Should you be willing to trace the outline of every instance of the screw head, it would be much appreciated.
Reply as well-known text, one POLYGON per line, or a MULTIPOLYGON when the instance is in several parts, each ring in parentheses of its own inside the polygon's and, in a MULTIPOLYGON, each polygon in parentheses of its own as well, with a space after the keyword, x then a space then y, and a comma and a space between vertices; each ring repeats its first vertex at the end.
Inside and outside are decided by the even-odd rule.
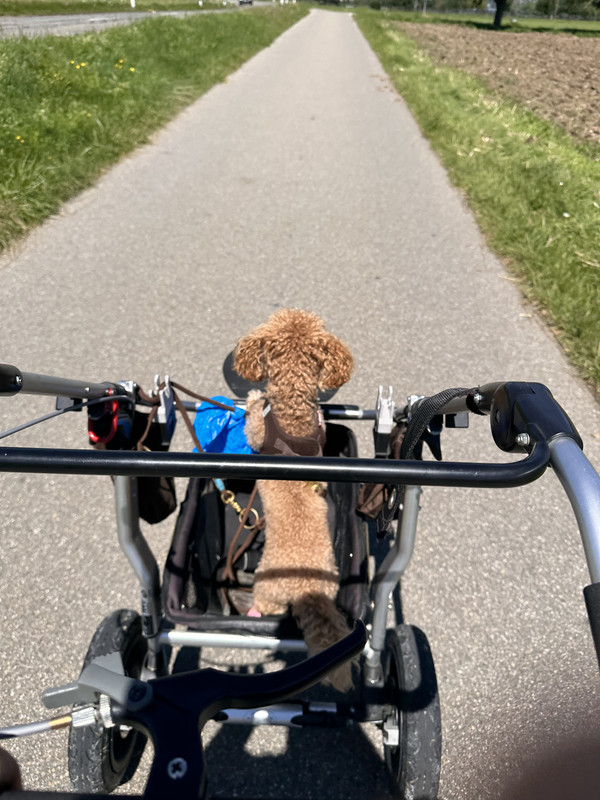
POLYGON ((178 756, 170 761, 167 766, 167 772, 170 779, 177 780, 183 778, 187 771, 188 766, 186 760, 178 756))
POLYGON ((144 698, 146 694, 146 690, 144 686, 137 685, 132 687, 129 692, 128 697, 131 702, 136 703, 140 701, 144 698))
POLYGON ((529 434, 525 433, 521 433, 516 436, 515 440, 516 444, 524 447, 530 445, 530 438, 529 434))

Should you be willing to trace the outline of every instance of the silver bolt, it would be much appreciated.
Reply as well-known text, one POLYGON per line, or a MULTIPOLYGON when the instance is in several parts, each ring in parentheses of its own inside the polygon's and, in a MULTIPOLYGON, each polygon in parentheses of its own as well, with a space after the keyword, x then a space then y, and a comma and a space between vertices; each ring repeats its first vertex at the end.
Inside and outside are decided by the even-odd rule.
POLYGON ((105 728, 114 727, 115 724, 112 718, 111 709, 111 704, 110 699, 107 695, 101 694, 99 698, 98 715, 101 720, 103 725, 105 728))
POLYGON ((477 392, 473 395, 473 399, 476 405, 479 405, 483 400, 483 395, 477 392))
POLYGON ((96 709, 92 705, 88 705, 73 709, 71 716, 72 718, 72 728, 87 727, 97 722, 96 709))
POLYGON ((521 433, 516 436, 515 440, 516 444, 524 447, 530 445, 530 438, 529 434, 525 433, 521 433))

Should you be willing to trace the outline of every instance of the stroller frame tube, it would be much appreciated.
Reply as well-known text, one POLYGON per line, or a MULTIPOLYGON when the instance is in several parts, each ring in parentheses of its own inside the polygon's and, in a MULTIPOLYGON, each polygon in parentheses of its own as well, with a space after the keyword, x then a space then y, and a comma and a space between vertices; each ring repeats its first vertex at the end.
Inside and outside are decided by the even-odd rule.
POLYGON ((138 508, 137 479, 127 476, 114 476, 114 485, 118 540, 122 551, 128 560, 139 582, 141 593, 141 613, 143 634, 148 643, 148 653, 147 668, 153 673, 160 672, 162 661, 160 657, 160 642, 158 638, 162 616, 160 597, 160 576, 157 561, 140 529, 138 508))
POLYGON ((381 685, 383 678, 381 655, 384 649, 387 625, 388 605, 392 594, 411 560, 414 549, 419 509, 419 501, 422 490, 420 486, 410 485, 404 488, 402 508, 397 534, 387 555, 373 580, 373 598, 371 630, 366 652, 366 678, 370 684, 381 685))
POLYGON ((598 534, 600 527, 600 479, 584 454, 575 441, 565 437, 559 437, 549 442, 551 465, 562 484, 575 514, 582 541, 592 583, 600 583, 600 538, 598 534))
POLYGON ((241 649, 258 649, 274 651, 307 653, 305 641, 297 639, 280 639, 273 637, 252 634, 248 635, 219 632, 188 631, 174 630, 162 630, 157 637, 160 645, 174 647, 178 646, 185 647, 217 647, 241 649))

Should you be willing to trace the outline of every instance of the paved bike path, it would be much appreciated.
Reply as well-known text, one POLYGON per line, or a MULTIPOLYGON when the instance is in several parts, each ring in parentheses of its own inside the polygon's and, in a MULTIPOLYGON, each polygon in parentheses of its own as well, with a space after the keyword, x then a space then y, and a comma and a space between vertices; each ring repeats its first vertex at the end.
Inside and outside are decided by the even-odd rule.
MULTIPOLYGON (((204 392, 223 392, 220 364, 239 336, 278 307, 292 305, 316 310, 353 348, 358 369, 338 399, 373 407, 378 384, 394 384, 397 397, 498 380, 534 380, 548 384, 578 426, 596 467, 600 467, 600 417, 596 403, 484 242, 470 214, 349 15, 317 10, 184 112, 133 156, 123 161, 0 262, 0 296, 3 310, 1 359, 25 370, 92 380, 133 378, 147 389, 157 371, 204 392)), ((573 518, 551 474, 531 488, 505 491, 426 490, 415 557, 403 583, 404 616, 429 634, 438 670, 444 725, 443 798, 499 798, 507 781, 548 748, 561 748, 575 737, 597 735, 597 670, 580 593, 587 579, 573 518)), ((134 582, 116 545, 110 482, 94 478, 0 477, 4 508, 0 557, 0 674, 6 675, 0 700, 2 722, 39 717, 39 688, 74 677, 94 627, 112 608, 138 604, 134 582)), ((368 732, 293 732, 228 730, 211 736, 208 757, 219 769, 223 793, 242 786, 248 797, 386 797, 378 738, 368 732)), ((52 789, 66 784, 62 733, 18 744, 29 785, 52 789)), ((445 457, 498 460, 484 419, 468 430, 447 433, 445 457)), ((17 443, 84 445, 84 419, 73 417, 21 435, 17 443)), ((2 427, 50 408, 42 399, 19 398, 0 403, 2 427)), ((170 520, 147 533, 163 557, 174 521, 170 520)), ((362 454, 370 455, 370 430, 359 430, 362 454)), ((179 430, 177 444, 188 450, 185 432, 179 430)))

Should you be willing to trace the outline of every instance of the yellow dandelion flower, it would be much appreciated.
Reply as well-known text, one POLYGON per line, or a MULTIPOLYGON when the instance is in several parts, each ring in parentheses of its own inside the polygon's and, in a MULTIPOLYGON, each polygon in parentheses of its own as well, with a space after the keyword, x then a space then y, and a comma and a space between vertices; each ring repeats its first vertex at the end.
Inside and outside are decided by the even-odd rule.
POLYGON ((81 66, 82 65, 77 64, 76 66, 76 70, 77 69, 79 70, 81 66))
POLYGON ((73 64, 76 62, 74 60, 69 60, 71 61, 68 63, 73 64))
POLYGON ((135 72, 135 68, 131 67, 129 69, 130 72, 135 72))
POLYGON ((85 67, 87 64, 87 62, 81 62, 81 67, 85 67))
POLYGON ((121 64, 125 63, 124 62, 123 58, 122 60, 121 58, 118 63, 121 64))

